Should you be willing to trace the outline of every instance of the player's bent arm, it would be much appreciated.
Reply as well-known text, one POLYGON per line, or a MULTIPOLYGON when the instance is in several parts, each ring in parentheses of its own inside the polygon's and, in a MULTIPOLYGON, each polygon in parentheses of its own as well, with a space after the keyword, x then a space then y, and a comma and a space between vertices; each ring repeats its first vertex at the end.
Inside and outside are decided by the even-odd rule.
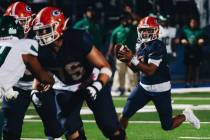
POLYGON ((143 62, 139 60, 139 63, 137 60, 136 65, 134 61, 133 63, 131 59, 131 63, 130 61, 127 65, 134 71, 137 72, 138 71, 142 71, 145 75, 150 76, 152 76, 155 72, 157 68, 157 66, 155 64, 151 63, 148 64, 143 62))
POLYGON ((55 82, 53 76, 49 73, 43 69, 36 56, 35 56, 28 54, 24 54, 26 55, 22 55, 23 60, 27 67, 32 73, 35 77, 36 78, 42 83, 45 84, 50 84, 52 86, 54 83, 55 82))
POLYGON ((94 47, 93 47, 89 54, 87 56, 88 61, 96 67, 100 69, 100 73, 98 79, 98 80, 102 82, 104 86, 107 83, 111 77, 112 73, 111 69, 109 64, 101 52, 94 47))

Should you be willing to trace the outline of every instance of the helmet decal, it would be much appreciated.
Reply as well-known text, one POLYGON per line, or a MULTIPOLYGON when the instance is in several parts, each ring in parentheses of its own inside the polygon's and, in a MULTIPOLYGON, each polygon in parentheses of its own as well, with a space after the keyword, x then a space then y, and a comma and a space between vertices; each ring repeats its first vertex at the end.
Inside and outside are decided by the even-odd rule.
POLYGON ((31 7, 27 5, 25 9, 27 10, 25 11, 31 12, 32 11, 31 7))
POLYGON ((54 10, 52 13, 53 16, 58 16, 62 13, 58 10, 54 10))

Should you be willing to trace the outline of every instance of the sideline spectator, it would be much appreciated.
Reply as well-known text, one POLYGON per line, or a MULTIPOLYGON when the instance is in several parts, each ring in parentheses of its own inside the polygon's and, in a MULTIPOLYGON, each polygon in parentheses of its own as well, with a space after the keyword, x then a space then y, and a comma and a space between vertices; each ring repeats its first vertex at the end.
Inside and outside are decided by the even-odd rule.
POLYGON ((102 29, 98 23, 97 22, 96 16, 96 12, 94 8, 95 7, 89 6, 84 14, 84 18, 75 23, 74 28, 79 29, 83 29, 87 31, 92 36, 93 40, 93 41, 97 47, 97 50, 98 48, 101 52, 103 49, 102 43, 103 37, 103 33, 102 29))
MULTIPOLYGON (((121 24, 112 31, 111 41, 109 51, 109 53, 110 55, 112 50, 113 52, 113 47, 117 44, 127 45, 130 50, 135 53, 135 43, 137 39, 136 26, 131 24, 133 21, 131 15, 128 13, 123 13, 121 16, 121 24)), ((118 60, 116 62, 116 67, 118 74, 118 78, 117 82, 119 82, 119 86, 117 90, 118 91, 120 92, 120 95, 123 95, 126 90, 125 87, 125 80, 126 72, 128 75, 128 79, 129 81, 127 89, 129 92, 133 88, 137 81, 137 76, 128 68, 126 64, 118 60)))
POLYGON ((197 87, 199 76, 199 70, 202 58, 202 47, 204 43, 203 33, 199 26, 199 22, 198 18, 192 17, 192 19, 191 17, 187 26, 183 27, 180 37, 181 41, 181 43, 184 47, 184 62, 186 66, 186 73, 185 77, 186 83, 186 87, 192 87, 190 86, 197 87))

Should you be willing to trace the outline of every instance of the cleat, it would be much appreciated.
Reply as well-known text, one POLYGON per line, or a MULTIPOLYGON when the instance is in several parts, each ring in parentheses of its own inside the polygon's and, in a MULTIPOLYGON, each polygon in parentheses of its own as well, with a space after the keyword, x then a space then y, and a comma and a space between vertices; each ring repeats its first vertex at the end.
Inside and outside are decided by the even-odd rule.
POLYGON ((183 112, 183 113, 185 117, 187 122, 191 123, 196 129, 199 129, 200 127, 200 120, 196 117, 191 108, 186 108, 183 112))

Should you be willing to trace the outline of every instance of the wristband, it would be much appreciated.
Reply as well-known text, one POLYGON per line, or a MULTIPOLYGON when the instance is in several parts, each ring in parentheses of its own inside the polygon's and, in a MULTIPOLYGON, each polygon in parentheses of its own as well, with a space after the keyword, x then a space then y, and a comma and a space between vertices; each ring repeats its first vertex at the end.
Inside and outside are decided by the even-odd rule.
POLYGON ((98 81, 94 81, 92 85, 93 86, 99 91, 102 89, 103 85, 101 81, 97 80, 98 81))
POLYGON ((130 64, 134 64, 132 65, 137 66, 140 62, 137 57, 138 56, 133 56, 130 62, 132 63, 130 64))
POLYGON ((112 75, 112 70, 111 72, 110 68, 106 67, 104 67, 100 69, 100 74, 106 74, 110 79, 112 75))

